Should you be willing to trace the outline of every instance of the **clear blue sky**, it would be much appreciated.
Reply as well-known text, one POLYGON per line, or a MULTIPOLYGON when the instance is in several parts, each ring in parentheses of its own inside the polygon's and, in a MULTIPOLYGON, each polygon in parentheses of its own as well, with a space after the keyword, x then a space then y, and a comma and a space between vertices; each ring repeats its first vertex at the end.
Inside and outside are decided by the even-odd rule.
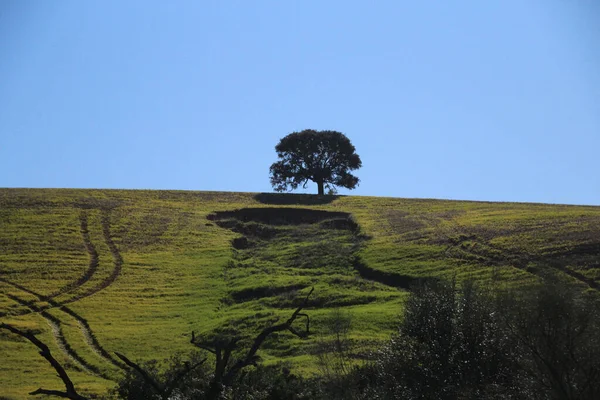
POLYGON ((276 160, 275 143, 290 132, 309 128, 339 130, 351 139, 363 161, 360 187, 348 194, 381 196, 587 204, 600 204, 600 2, 596 0, 348 1, 257 1, 41 1, 0 0, 0 187, 145 188, 269 192, 268 167, 276 160))

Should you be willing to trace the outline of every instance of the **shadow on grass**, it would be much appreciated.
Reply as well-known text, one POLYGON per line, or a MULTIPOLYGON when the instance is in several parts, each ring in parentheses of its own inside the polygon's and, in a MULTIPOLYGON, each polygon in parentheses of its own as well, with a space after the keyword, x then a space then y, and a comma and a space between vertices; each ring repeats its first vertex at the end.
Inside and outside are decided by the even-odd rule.
POLYGON ((267 193, 259 193, 254 196, 254 199, 260 203, 272 205, 316 205, 329 204, 341 196, 338 195, 317 195, 311 194, 267 193))
POLYGON ((343 220, 341 221, 332 221, 328 222, 330 228, 339 229, 356 229, 357 225, 351 218, 350 213, 296 208, 244 208, 239 210, 227 211, 220 211, 207 215, 208 220, 215 221, 223 227, 231 228, 230 224, 221 221, 233 219, 244 223, 255 222, 274 226, 281 225, 290 225, 313 224, 329 220, 343 220))
POLYGON ((378 282, 388 286, 409 290, 413 289, 414 287, 437 282, 439 279, 435 277, 417 277, 390 272, 381 271, 368 266, 358 257, 353 260, 353 266, 362 278, 378 282))

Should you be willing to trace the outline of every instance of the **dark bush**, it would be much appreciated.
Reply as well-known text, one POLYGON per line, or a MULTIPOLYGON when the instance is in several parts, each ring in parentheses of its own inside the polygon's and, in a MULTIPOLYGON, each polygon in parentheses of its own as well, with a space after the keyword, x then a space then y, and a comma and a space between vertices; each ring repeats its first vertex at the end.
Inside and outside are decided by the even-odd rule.
POLYGON ((415 290, 407 302, 403 319, 398 332, 387 345, 379 351, 376 364, 379 385, 385 397, 413 399, 428 398, 445 399, 468 398, 484 398, 496 393, 505 398, 512 394, 518 375, 511 349, 511 341, 505 335, 495 309, 495 303, 490 297, 483 295, 473 284, 465 284, 460 290, 452 283, 431 283, 415 290))
POLYGON ((545 284, 540 285, 529 291, 520 291, 505 297, 500 314, 504 321, 507 334, 513 338, 520 368, 525 372, 530 385, 539 398, 550 399, 600 399, 600 305, 597 292, 583 292, 580 287, 574 287, 552 276, 545 279, 545 284))

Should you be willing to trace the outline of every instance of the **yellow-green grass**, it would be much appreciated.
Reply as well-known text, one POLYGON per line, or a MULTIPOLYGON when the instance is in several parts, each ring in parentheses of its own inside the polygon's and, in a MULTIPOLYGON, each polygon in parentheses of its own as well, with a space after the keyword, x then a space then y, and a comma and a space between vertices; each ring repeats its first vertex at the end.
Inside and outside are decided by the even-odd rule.
MULTIPOLYGON (((316 287, 307 307, 313 334, 306 341, 283 332, 271 338, 260 352, 265 362, 289 361, 299 373, 309 374, 315 371, 315 341, 324 335, 322 322, 336 306, 345 309, 352 317, 351 341, 354 345, 353 355, 360 360, 392 333, 410 285, 424 279, 468 279, 511 286, 526 285, 550 268, 594 291, 600 281, 600 207, 339 196, 325 201, 314 196, 170 191, 0 189, 0 321, 37 332, 67 369, 82 393, 103 394, 122 373, 100 350, 123 353, 133 360, 165 359, 176 352, 188 352, 194 348, 189 343, 192 331, 206 338, 218 334, 238 334, 247 338, 278 318, 285 319, 311 287, 316 287), (348 213, 360 229, 328 226, 321 215, 318 221, 281 224, 252 220, 242 221, 229 214, 221 219, 216 212, 269 207, 271 217, 284 208, 300 209, 308 217, 318 211, 348 213), (91 371, 82 370, 56 338, 56 322, 64 340, 91 371), (245 236, 251 246, 233 249, 232 240, 245 236)), ((31 343, 0 330, 0 396, 18 399, 28 398, 26 393, 41 387, 60 390, 62 383, 31 343)), ((330 214, 334 221, 340 214, 330 214)))

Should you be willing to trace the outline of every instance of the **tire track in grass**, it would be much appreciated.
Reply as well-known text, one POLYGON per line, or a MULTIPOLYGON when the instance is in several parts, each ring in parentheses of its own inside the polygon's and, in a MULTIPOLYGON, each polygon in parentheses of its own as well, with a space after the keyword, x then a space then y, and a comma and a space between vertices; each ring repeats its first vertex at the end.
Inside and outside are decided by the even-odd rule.
POLYGON ((71 292, 84 284, 90 280, 98 269, 99 263, 99 257, 95 247, 91 240, 88 225, 88 214, 85 212, 81 212, 80 217, 80 232, 89 257, 89 263, 87 269, 79 279, 64 286, 48 295, 47 297, 51 299, 65 293, 71 292))
POLYGON ((115 366, 120 368, 126 371, 128 370, 127 366, 114 358, 110 353, 101 346, 99 342, 91 328, 87 320, 76 313, 71 309, 66 306, 61 306, 60 310, 66 313, 72 317, 78 322, 81 331, 85 339, 88 344, 96 354, 103 358, 115 366))
POLYGON ((102 229, 105 242, 109 248, 113 259, 113 270, 110 276, 109 276, 96 286, 86 291, 61 302, 59 303, 62 305, 68 304, 93 295, 106 288, 116 281, 121 272, 123 264, 123 260, 117 247, 112 239, 110 229, 110 217, 108 212, 104 212, 101 219, 102 229))
MULTIPOLYGON (((41 295, 13 282, 8 281, 0 276, 0 281, 4 282, 33 295, 37 297, 42 301, 48 302, 53 307, 57 307, 62 304, 51 300, 58 296, 75 290, 80 287, 91 279, 97 270, 99 265, 99 256, 94 245, 91 241, 88 226, 88 217, 87 213, 83 212, 80 215, 80 230, 85 247, 89 256, 89 262, 87 270, 84 273, 79 279, 64 286, 48 295, 41 295)), ((30 310, 18 315, 23 315, 33 311, 30 310)), ((41 307, 45 309, 52 307, 41 307)))
POLYGON ((471 236, 460 240, 457 243, 449 245, 446 251, 446 255, 452 250, 456 250, 474 258, 480 257, 484 259, 487 264, 494 266, 509 265, 515 268, 529 273, 539 277, 540 274, 537 268, 527 265, 531 262, 541 263, 545 264, 549 267, 567 275, 594 290, 600 291, 600 284, 593 279, 586 277, 586 276, 563 265, 549 257, 540 256, 536 257, 525 253, 506 254, 506 250, 485 241, 482 246, 475 238, 471 236), (474 246, 470 247, 461 245, 467 240, 476 243, 480 244, 479 251, 473 251, 474 246), (487 246, 495 252, 486 251, 484 246, 487 246))
POLYGON ((38 307, 32 302, 28 301, 16 296, 7 293, 6 296, 21 305, 30 309, 44 318, 51 327, 52 334, 57 345, 60 350, 81 370, 108 380, 112 379, 102 372, 96 367, 88 362, 75 351, 67 341, 62 328, 62 323, 60 319, 54 316, 47 311, 38 307))
POLYGON ((44 307, 40 307, 31 302, 16 300, 13 295, 7 294, 8 297, 29 309, 24 312, 18 313, 15 315, 24 315, 34 312, 42 314, 47 312, 48 309, 56 309, 67 314, 77 321, 80 330, 85 340, 92 350, 99 356, 119 368, 126 370, 127 368, 124 364, 114 358, 99 342, 89 324, 87 320, 68 307, 61 304, 19 284, 0 278, 1 281, 38 298, 39 300, 48 302, 50 306, 44 307))
POLYGON ((110 380, 111 378, 104 374, 96 367, 90 364, 77 354, 67 341, 63 333, 60 320, 49 313, 48 310, 55 308, 67 314, 75 319, 88 346, 99 356, 119 368, 126 370, 126 366, 115 358, 101 346, 87 320, 65 305, 92 295, 108 287, 117 279, 121 272, 123 264, 123 260, 117 247, 112 239, 110 229, 110 215, 106 210, 102 215, 101 221, 104 240, 112 255, 114 268, 110 276, 105 279, 99 284, 86 291, 61 302, 52 299, 56 296, 70 292, 80 287, 90 280, 97 270, 99 265, 99 257, 95 247, 92 243, 88 228, 88 213, 80 213, 80 229, 85 246, 90 258, 88 268, 78 280, 66 285, 49 295, 43 295, 23 286, 0 277, 0 281, 10 285, 34 296, 43 302, 47 302, 48 306, 38 307, 34 302, 30 302, 13 295, 5 294, 13 300, 28 309, 15 314, 24 315, 31 313, 37 313, 47 320, 52 329, 53 335, 58 346, 70 359, 84 371, 101 377, 110 380))
MULTIPOLYGON (((126 369, 125 365, 116 359, 107 351, 101 345, 97 339, 87 320, 65 305, 92 295, 104 289, 112 284, 120 274, 122 269, 123 260, 117 247, 111 238, 109 214, 104 212, 101 220, 104 239, 112 255, 114 268, 110 276, 108 277, 98 285, 82 293, 64 301, 60 302, 53 300, 51 296, 45 296, 23 286, 0 277, 0 281, 4 282, 36 297, 41 301, 49 303, 46 307, 34 307, 40 312, 44 312, 49 309, 56 308, 72 317, 76 320, 85 339, 92 350, 101 357, 112 364, 122 369, 126 369)), ((89 280, 94 273, 88 274, 90 271, 95 272, 98 266, 98 254, 93 244, 90 239, 87 222, 87 215, 82 212, 81 219, 81 226, 82 236, 90 257, 90 266, 87 271, 77 282, 80 285, 73 285, 73 290, 89 280)), ((33 308, 29 307, 28 311, 22 312, 17 315, 23 315, 32 312, 36 312, 33 308)))
MULTIPOLYGON (((69 304, 95 294, 111 285, 117 279, 121 272, 123 264, 123 260, 118 249, 111 236, 110 227, 110 215, 105 211, 102 216, 101 221, 104 240, 110 250, 113 261, 113 270, 109 276, 97 285, 85 291, 60 302, 51 302, 52 299, 62 294, 67 294, 82 286, 90 280, 97 270, 99 265, 99 256, 95 247, 91 240, 88 228, 88 221, 86 212, 80 215, 82 237, 87 251, 90 257, 89 266, 85 273, 77 280, 44 297, 41 301, 46 301, 54 307, 69 304)), ((0 278, 1 281, 6 281, 0 278)))
MULTIPOLYGON (((35 304, 35 302, 29 302, 25 301, 27 304, 22 304, 18 301, 14 299, 13 300, 20 304, 25 306, 28 310, 23 310, 17 313, 11 314, 18 316, 26 315, 32 313, 45 311, 52 308, 56 307, 60 307, 60 304, 53 300, 47 297, 25 287, 17 283, 8 280, 4 278, 0 277, 0 281, 6 284, 14 287, 22 291, 37 297, 39 301, 46 302, 50 305, 48 306, 40 306, 35 304)), ((10 298, 11 294, 5 294, 10 298)))

